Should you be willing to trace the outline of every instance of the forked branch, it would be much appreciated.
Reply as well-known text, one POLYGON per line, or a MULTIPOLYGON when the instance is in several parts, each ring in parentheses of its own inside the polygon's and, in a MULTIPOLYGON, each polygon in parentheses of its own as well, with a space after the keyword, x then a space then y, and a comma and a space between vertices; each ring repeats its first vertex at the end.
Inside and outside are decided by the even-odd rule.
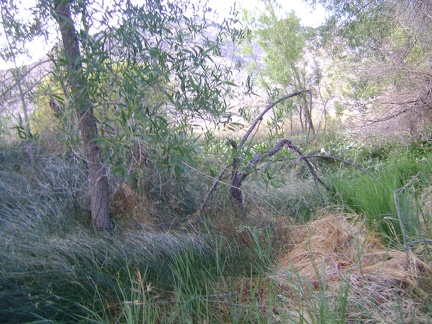
POLYGON ((230 166, 232 167, 231 180, 229 191, 230 196, 237 204, 242 205, 244 201, 243 192, 241 186, 246 177, 256 169, 256 165, 266 158, 273 156, 285 146, 299 154, 300 158, 304 160, 312 175, 315 181, 320 183, 327 190, 329 190, 328 186, 321 180, 312 164, 309 160, 307 156, 303 155, 299 148, 293 144, 290 140, 284 139, 280 141, 271 149, 264 153, 258 153, 248 162, 243 170, 239 170, 239 159, 238 154, 248 140, 250 136, 262 120, 266 113, 272 109, 278 104, 285 100, 304 93, 308 93, 311 99, 311 90, 301 90, 282 97, 274 102, 267 105, 250 126, 238 145, 233 139, 230 140, 230 144, 233 149, 233 161, 229 166, 225 167, 216 179, 208 192, 200 209, 197 213, 201 214, 204 210, 206 205, 217 186, 221 181, 222 176, 230 166))
POLYGON ((274 102, 267 105, 265 108, 258 116, 251 125, 238 146, 238 150, 240 150, 244 145, 255 128, 263 118, 265 114, 275 106, 283 101, 284 101, 292 97, 297 96, 304 93, 309 93, 310 97, 312 93, 311 90, 301 90, 299 91, 298 91, 282 97, 274 102))
POLYGON ((327 191, 331 191, 325 183, 318 175, 313 164, 309 160, 307 156, 303 155, 300 149, 289 140, 283 139, 276 144, 273 148, 262 154, 258 153, 248 162, 243 172, 239 172, 236 164, 233 164, 233 170, 231 182, 230 192, 230 196, 235 202, 239 204, 243 204, 244 200, 241 188, 241 183, 245 180, 247 176, 255 170, 255 166, 265 158, 269 157, 276 154, 278 152, 285 146, 299 154, 299 156, 306 164, 315 182, 320 183, 327 191))

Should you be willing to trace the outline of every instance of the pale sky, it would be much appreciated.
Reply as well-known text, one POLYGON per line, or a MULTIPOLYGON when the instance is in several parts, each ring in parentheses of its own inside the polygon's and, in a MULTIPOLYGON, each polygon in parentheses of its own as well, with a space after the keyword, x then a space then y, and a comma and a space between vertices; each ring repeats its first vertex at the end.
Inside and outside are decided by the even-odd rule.
MULTIPOLYGON (((282 7, 281 17, 285 14, 291 11, 295 11, 296 15, 300 18, 303 25, 311 27, 317 27, 322 24, 325 20, 325 9, 320 5, 318 3, 315 10, 307 4, 302 0, 278 0, 282 7)), ((209 0, 209 6, 213 7, 222 13, 229 13, 230 8, 233 6, 234 1, 237 3, 237 8, 242 8, 253 9, 259 6, 263 9, 262 1, 258 0, 213 0, 209 0)))
MULTIPOLYGON (((312 27, 316 27, 323 23, 325 19, 325 12, 323 8, 319 6, 314 10, 301 0, 280 0, 283 9, 281 13, 281 17, 285 14, 293 10, 301 20, 303 25, 312 27)), ((18 64, 28 64, 37 61, 47 53, 54 44, 47 44, 41 39, 30 44, 29 43, 30 52, 32 56, 31 60, 28 57, 16 59, 18 64)), ((209 0, 209 6, 217 11, 220 17, 229 14, 230 10, 233 5, 234 0, 209 0)), ((237 0, 237 9, 242 8, 253 9, 259 6, 260 0, 237 0)), ((13 67, 12 63, 4 61, 0 59, 0 69, 4 69, 13 67)), ((99 0, 106 4, 110 2, 110 0, 99 0)), ((3 35, 0 35, 0 41, 5 42, 3 35)), ((25 4, 30 5, 31 0, 25 4)))

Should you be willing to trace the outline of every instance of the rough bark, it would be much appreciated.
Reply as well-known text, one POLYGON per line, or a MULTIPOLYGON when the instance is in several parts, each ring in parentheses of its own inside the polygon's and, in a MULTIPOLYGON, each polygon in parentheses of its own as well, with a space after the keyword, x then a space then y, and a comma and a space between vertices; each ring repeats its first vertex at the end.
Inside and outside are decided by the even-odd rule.
POLYGON ((70 8, 70 0, 54 0, 54 15, 58 23, 68 64, 68 83, 71 94, 72 103, 79 119, 79 129, 83 138, 85 149, 85 156, 88 166, 89 178, 92 222, 94 227, 100 229, 111 229, 111 222, 109 216, 109 196, 108 173, 107 169, 100 159, 100 149, 94 140, 97 136, 97 124, 93 112, 93 108, 88 97, 87 87, 82 67, 80 49, 76 31, 70 8))
POLYGON ((234 154, 232 166, 231 183, 231 185, 229 189, 229 194, 232 200, 233 199, 238 205, 242 205, 244 203, 244 199, 243 194, 241 188, 241 184, 244 179, 243 177, 244 173, 239 173, 237 153, 237 145, 235 141, 231 139, 230 143, 232 147, 234 150, 234 154))

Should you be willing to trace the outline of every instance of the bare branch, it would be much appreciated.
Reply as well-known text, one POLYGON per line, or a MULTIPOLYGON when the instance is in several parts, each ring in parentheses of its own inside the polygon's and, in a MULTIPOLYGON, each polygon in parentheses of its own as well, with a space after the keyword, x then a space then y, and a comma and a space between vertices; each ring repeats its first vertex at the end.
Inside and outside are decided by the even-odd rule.
POLYGON ((319 158, 324 159, 329 159, 341 162, 345 164, 347 164, 360 171, 364 173, 372 178, 376 181, 379 181, 375 177, 363 169, 359 167, 354 164, 343 159, 332 156, 324 155, 302 155, 304 156, 300 156, 299 159, 319 158))
POLYGON ((216 188, 219 183, 220 183, 223 176, 228 169, 228 168, 232 166, 232 164, 230 164, 223 169, 218 176, 214 181, 205 198, 199 210, 199 215, 201 215, 203 211, 204 211, 207 204, 216 188))
POLYGON ((18 78, 13 80, 16 81, 4 89, 4 90, 1 94, 0 92, 0 97, 2 97, 4 96, 15 87, 25 79, 28 74, 36 68, 43 64, 51 62, 51 60, 43 60, 36 63, 32 66, 24 73, 18 78))
MULTIPOLYGON (((280 151, 285 145, 292 150, 299 154, 301 159, 303 159, 307 166, 315 182, 320 183, 327 191, 331 191, 325 183, 318 175, 313 164, 309 160, 307 156, 303 155, 300 149, 289 140, 283 139, 277 143, 274 147, 263 154, 258 153, 248 162, 244 171, 239 173, 238 169, 236 157, 234 158, 233 167, 232 179, 231 180, 230 195, 235 201, 241 205, 243 202, 243 197, 241 189, 241 185, 248 175, 253 172, 254 167, 266 157, 270 157, 280 151)), ((233 148, 237 148, 234 145, 233 148)))
POLYGON ((249 128, 245 135, 243 137, 238 147, 239 147, 240 150, 244 145, 250 135, 259 122, 261 122, 262 119, 266 113, 270 110, 276 105, 285 100, 290 98, 301 94, 307 92, 311 94, 311 90, 301 90, 296 92, 295 92, 280 98, 274 102, 267 105, 265 108, 258 116, 249 128))
POLYGON ((300 156, 305 162, 309 169, 314 179, 314 181, 318 181, 327 191, 330 191, 329 187, 325 184, 325 183, 318 175, 314 167, 307 157, 303 155, 299 148, 294 145, 290 140, 288 144, 287 142, 289 148, 297 152, 300 156))

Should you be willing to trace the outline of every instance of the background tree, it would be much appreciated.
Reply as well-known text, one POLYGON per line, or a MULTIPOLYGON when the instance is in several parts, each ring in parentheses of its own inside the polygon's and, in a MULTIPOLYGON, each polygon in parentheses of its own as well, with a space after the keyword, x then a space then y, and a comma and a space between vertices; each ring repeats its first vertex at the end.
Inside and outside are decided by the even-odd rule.
MULTIPOLYGON (((306 28, 302 27, 299 18, 292 11, 285 18, 281 18, 277 13, 282 8, 276 1, 263 1, 266 10, 255 17, 249 12, 245 11, 245 20, 251 26, 252 32, 249 38, 249 48, 246 53, 255 57, 258 53, 253 53, 253 44, 254 40, 264 52, 261 63, 258 57, 254 59, 254 69, 259 75, 259 81, 264 87, 271 100, 279 94, 284 95, 302 90, 309 89, 316 84, 316 67, 310 57, 310 51, 307 46, 310 36, 306 28)), ((309 97, 305 94, 297 98, 294 104, 290 102, 285 103, 285 107, 276 109, 273 116, 275 121, 279 120, 282 115, 292 113, 293 109, 297 110, 300 124, 305 134, 315 133, 314 125, 309 97)))
POLYGON ((417 1, 362 1, 321 1, 330 14, 325 27, 322 30, 322 39, 329 52, 333 54, 333 60, 338 63, 344 77, 346 100, 345 105, 350 105, 365 116, 365 122, 393 121, 397 128, 403 128, 414 134, 430 121, 431 102, 430 98, 431 84, 431 70, 430 65, 431 53, 430 30, 432 19, 428 13, 432 8, 429 2, 417 1))
MULTIPOLYGON (((29 120, 29 115, 32 107, 31 102, 32 93, 37 83, 25 80, 25 76, 38 67, 38 63, 31 66, 21 66, 18 60, 30 55, 25 43, 33 41, 39 35, 41 35, 40 26, 40 21, 36 19, 28 24, 23 24, 17 16, 18 6, 12 1, 2 1, 0 4, 0 21, 4 42, 0 49, 0 56, 3 61, 9 62, 12 67, 9 71, 5 71, 0 77, 3 86, 0 95, 0 101, 3 107, 9 106, 10 111, 20 108, 21 112, 18 115, 18 122, 15 127, 20 137, 26 141, 27 151, 32 166, 34 161, 32 142, 33 138, 29 120)), ((0 113, 4 110, 0 108, 0 113)))

